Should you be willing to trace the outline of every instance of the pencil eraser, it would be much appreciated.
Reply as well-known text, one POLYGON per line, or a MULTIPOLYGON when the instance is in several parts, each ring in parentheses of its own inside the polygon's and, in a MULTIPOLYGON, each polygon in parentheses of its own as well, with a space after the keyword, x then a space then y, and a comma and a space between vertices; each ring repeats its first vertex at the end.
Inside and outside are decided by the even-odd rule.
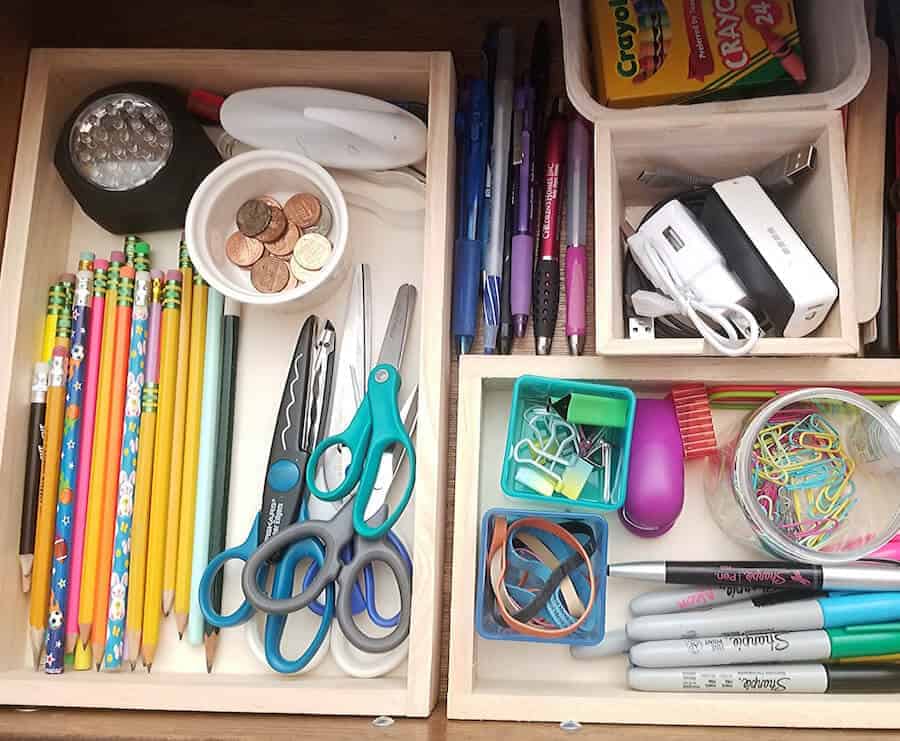
POLYGON ((150 245, 143 241, 139 241, 135 243, 134 248, 135 254, 150 254, 150 245))
POLYGON ((99 270, 104 270, 108 269, 109 263, 106 259, 98 258, 94 260, 94 269, 96 270, 101 269, 99 270))
POLYGON ((151 279, 157 279, 161 280, 165 276, 162 270, 155 269, 150 271, 150 275, 151 279))
POLYGON ((150 272, 143 270, 135 272, 135 279, 139 281, 149 281, 151 277, 150 272))
POLYGON ((63 346, 59 345, 54 347, 52 354, 55 357, 60 357, 60 356, 64 357, 68 356, 69 350, 63 346))
POLYGON ((111 262, 126 263, 126 258, 124 252, 120 251, 114 251, 111 253, 110 260, 111 262))
POLYGON ((59 282, 66 283, 74 283, 75 279, 75 275, 71 273, 62 273, 59 278, 59 282))
POLYGON ((169 270, 166 274, 166 281, 176 281, 180 283, 182 282, 182 273, 178 270, 169 270))
POLYGON ((79 260, 88 260, 93 261, 95 258, 95 253, 89 251, 85 251, 80 253, 79 260))
POLYGON ((135 277, 135 272, 134 268, 127 264, 123 265, 119 268, 119 274, 120 276, 132 279, 135 277))

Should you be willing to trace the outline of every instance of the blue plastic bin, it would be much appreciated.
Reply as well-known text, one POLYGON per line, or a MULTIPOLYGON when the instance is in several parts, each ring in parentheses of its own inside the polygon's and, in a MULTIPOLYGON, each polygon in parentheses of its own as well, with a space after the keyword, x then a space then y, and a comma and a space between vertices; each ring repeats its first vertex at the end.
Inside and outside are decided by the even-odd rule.
POLYGON ((476 631, 484 639, 570 645, 595 645, 602 641, 605 634, 605 609, 607 558, 607 522, 602 516, 590 514, 557 512, 552 513, 502 508, 493 508, 485 514, 482 521, 479 545, 478 583, 476 601, 476 631), (540 638, 528 636, 514 631, 496 617, 486 604, 486 589, 491 590, 488 580, 486 557, 490 545, 489 526, 495 516, 505 516, 510 524, 524 517, 539 517, 554 523, 577 521, 587 525, 592 529, 597 545, 591 559, 596 581, 596 599, 591 613, 583 625, 575 632, 568 636, 560 638, 540 638))

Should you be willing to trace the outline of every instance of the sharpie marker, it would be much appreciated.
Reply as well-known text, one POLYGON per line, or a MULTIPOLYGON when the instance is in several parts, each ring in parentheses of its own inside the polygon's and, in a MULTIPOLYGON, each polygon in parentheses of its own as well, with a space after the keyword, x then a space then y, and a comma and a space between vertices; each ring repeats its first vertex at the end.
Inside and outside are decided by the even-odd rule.
POLYGON ((687 611, 747 600, 767 594, 773 594, 777 591, 765 588, 737 587, 705 588, 688 588, 652 591, 637 596, 630 602, 630 613, 635 616, 654 615, 687 611))
POLYGON ((801 661, 828 661, 834 659, 895 653, 900 650, 900 624, 894 623, 819 630, 788 632, 766 632, 749 634, 639 643, 631 648, 629 654, 632 664, 643 667, 659 668, 801 661))
POLYGON ((827 566, 792 562, 763 561, 743 562, 700 562, 655 561, 613 564, 608 567, 608 576, 670 583, 718 586, 783 588, 787 589, 856 591, 867 592, 900 590, 900 567, 873 564, 831 565, 827 566))
POLYGON ((900 621, 900 593, 871 593, 833 596, 766 606, 739 608, 739 606, 714 608, 698 613, 646 616, 636 618, 627 624, 628 637, 635 641, 653 641, 765 631, 798 631, 900 621))
POLYGON ((876 666, 828 666, 820 664, 799 664, 737 665, 721 667, 658 669, 633 668, 628 671, 628 685, 633 690, 657 692, 710 692, 779 694, 784 693, 890 693, 900 691, 900 667, 876 666))

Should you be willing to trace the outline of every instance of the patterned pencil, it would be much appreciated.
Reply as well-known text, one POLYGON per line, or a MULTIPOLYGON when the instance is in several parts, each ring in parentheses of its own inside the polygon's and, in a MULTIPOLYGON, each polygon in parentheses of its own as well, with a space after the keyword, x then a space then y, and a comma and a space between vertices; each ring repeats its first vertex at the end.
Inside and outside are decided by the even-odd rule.
POLYGON ((141 411, 134 496, 134 507, 131 524, 131 544, 126 584, 127 606, 125 612, 125 635, 108 636, 106 656, 110 655, 110 640, 114 641, 112 648, 115 655, 117 647, 121 652, 124 639, 123 660, 131 662, 132 670, 139 653, 139 647, 128 641, 142 626, 151 500, 152 475, 157 416, 161 317, 162 271, 152 271, 151 275, 149 327, 145 360, 145 380, 141 396, 141 411))
MULTIPOLYGON (((84 650, 89 644, 94 618, 94 608, 100 547, 100 533, 102 524, 106 471, 106 458, 110 431, 113 426, 110 421, 112 374, 115 346, 119 272, 125 261, 125 254, 118 251, 111 253, 107 275, 107 291, 105 299, 94 429, 82 565, 82 572, 78 614, 79 642, 84 650)), ((76 660, 76 669, 83 665, 88 668, 91 663, 89 656, 86 665, 76 660)))
POLYGON ((207 308, 208 286, 199 274, 194 277, 192 304, 192 321, 190 351, 190 360, 181 499, 181 512, 178 537, 177 564, 174 607, 179 638, 185 633, 190 603, 193 535, 196 503, 196 492, 199 452, 207 308))
MULTIPOLYGON (((102 665, 109 670, 121 666, 123 647, 131 532, 140 426, 141 396, 143 391, 149 310, 150 274, 142 270, 135 277, 124 403, 124 413, 120 443, 113 542, 110 571, 107 580, 107 625, 104 642, 100 646, 102 652, 102 665)), ((101 660, 98 654, 96 637, 91 637, 95 649, 94 656, 99 668, 101 660)))
MULTIPOLYGON (((216 461, 207 563, 225 549, 230 488, 231 465, 235 396, 241 304, 233 299, 225 298, 222 361, 222 377, 216 448, 216 461)), ((219 629, 204 620, 204 645, 206 657, 207 671, 211 673, 217 651, 219 629)), ((220 571, 211 587, 211 601, 215 612, 221 612, 223 577, 220 571)))
POLYGON ((171 471, 169 487, 169 505, 167 518, 162 607, 164 615, 168 615, 173 607, 176 580, 182 479, 189 369, 193 295, 193 268, 186 245, 182 239, 179 264, 182 275, 182 292, 178 347, 171 460, 171 471))
POLYGON ((82 405, 81 436, 77 466, 72 541, 70 552, 68 600, 65 609, 65 655, 74 653, 79 633, 78 625, 84 544, 88 504, 92 452, 95 424, 95 417, 104 314, 106 300, 108 260, 96 259, 94 264, 91 307, 85 359, 86 369, 82 405))
POLYGON ((68 351, 62 345, 54 348, 51 360, 45 420, 44 464, 42 474, 34 554, 32 587, 30 597, 29 626, 35 669, 39 667, 41 651, 44 647, 48 610, 50 569, 52 554, 60 459, 65 409, 65 389, 68 360, 68 351))
POLYGON ((192 552, 187 633, 189 645, 201 645, 203 638, 203 616, 199 606, 199 583, 208 561, 208 557, 214 474, 217 462, 216 453, 222 365, 222 341, 224 296, 213 287, 208 290, 200 432, 200 443, 198 459, 192 552))
MULTIPOLYGON (((65 401, 65 412, 58 489, 51 575, 51 596, 49 608, 46 650, 46 673, 51 674, 63 673, 64 665, 65 614, 68 604, 70 554, 72 543, 74 493, 77 480, 81 438, 82 416, 82 402, 85 372, 85 359, 89 338, 90 306, 92 279, 92 269, 78 270, 74 295, 72 343, 67 371, 68 379, 65 401)), ((93 254, 88 261, 83 258, 83 264, 93 266, 93 254)))
POLYGON ((152 666, 159 635, 159 628, 162 610, 163 575, 167 537, 166 526, 169 504, 169 479, 171 468, 172 434, 175 399, 175 385, 178 360, 178 340, 181 309, 181 273, 177 270, 169 270, 162 300, 162 345, 160 353, 160 396, 154 452, 149 537, 142 625, 132 626, 132 609, 129 603, 126 640, 128 657, 134 669, 139 646, 145 665, 152 666))
POLYGON ((151 271, 151 252, 150 245, 146 242, 139 240, 134 246, 134 266, 136 271, 151 271))
POLYGON ((123 247, 123 251, 125 256, 125 263, 132 267, 137 271, 138 269, 135 263, 135 259, 136 251, 135 247, 139 239, 136 235, 126 235, 123 247))
POLYGON ((112 368, 109 415, 110 427, 108 438, 99 541, 91 639, 93 663, 98 667, 102 664, 106 635, 113 550, 118 506, 118 479, 121 460, 122 438, 129 359, 135 272, 130 266, 124 265, 119 272, 116 311, 117 315, 112 368))

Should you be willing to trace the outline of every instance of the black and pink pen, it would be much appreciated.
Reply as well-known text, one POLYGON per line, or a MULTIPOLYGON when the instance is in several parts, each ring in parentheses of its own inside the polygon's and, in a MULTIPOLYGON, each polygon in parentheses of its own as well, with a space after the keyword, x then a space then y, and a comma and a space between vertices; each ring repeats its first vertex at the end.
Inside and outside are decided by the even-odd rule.
POLYGON ((566 196, 567 202, 567 239, 565 284, 566 288, 566 333, 570 355, 583 355, 586 337, 587 254, 586 246, 587 234, 588 190, 590 163, 591 128, 581 116, 574 113, 569 123, 568 136, 567 182, 566 196))
POLYGON ((608 576, 666 583, 717 586, 783 588, 814 591, 823 590, 858 591, 900 591, 900 566, 861 563, 825 565, 777 561, 768 562, 764 561, 696 561, 690 562, 670 561, 615 563, 608 566, 608 576))

